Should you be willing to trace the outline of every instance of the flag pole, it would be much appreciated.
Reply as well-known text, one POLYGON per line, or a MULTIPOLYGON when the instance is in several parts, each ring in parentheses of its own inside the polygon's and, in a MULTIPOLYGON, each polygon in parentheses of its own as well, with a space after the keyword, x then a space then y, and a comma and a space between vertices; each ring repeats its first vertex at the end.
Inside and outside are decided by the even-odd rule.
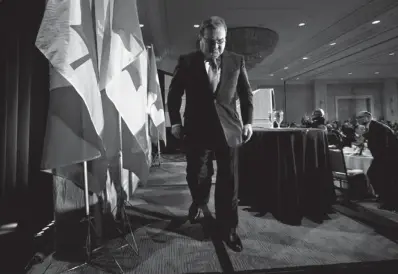
MULTIPOLYGON (((85 213, 85 217, 83 221, 87 222, 86 247, 85 245, 86 251, 86 256, 85 261, 83 264, 75 266, 65 271, 69 272, 80 268, 86 265, 88 265, 101 270, 105 270, 98 265, 94 265, 92 257, 93 252, 103 248, 99 247, 93 250, 92 246, 91 227, 95 232, 95 227, 92 221, 93 217, 90 216, 89 190, 88 181, 88 174, 87 161, 83 161, 83 171, 84 191, 85 213)), ((122 270, 119 264, 113 255, 112 257, 120 269, 122 270)))
POLYGON ((91 259, 92 250, 91 249, 91 227, 92 225, 90 215, 89 201, 88 184, 88 176, 87 161, 84 161, 83 164, 84 185, 84 189, 85 207, 87 222, 87 231, 86 250, 87 261, 88 263, 91 259))
POLYGON ((159 166, 161 166, 161 156, 160 145, 159 130, 157 130, 157 138, 158 152, 159 166))
POLYGON ((138 256, 139 254, 139 250, 132 229, 131 224, 127 215, 126 210, 126 204, 132 206, 129 201, 124 198, 123 191, 123 183, 122 185, 123 179, 123 148, 122 125, 122 119, 120 114, 118 111, 118 121, 119 143, 119 161, 118 166, 119 164, 119 172, 118 176, 119 182, 119 186, 117 192, 117 212, 120 212, 121 216, 122 226, 123 231, 118 230, 124 235, 126 224, 127 223, 129 230, 131 236, 134 244, 134 247, 126 240, 128 244, 138 256))

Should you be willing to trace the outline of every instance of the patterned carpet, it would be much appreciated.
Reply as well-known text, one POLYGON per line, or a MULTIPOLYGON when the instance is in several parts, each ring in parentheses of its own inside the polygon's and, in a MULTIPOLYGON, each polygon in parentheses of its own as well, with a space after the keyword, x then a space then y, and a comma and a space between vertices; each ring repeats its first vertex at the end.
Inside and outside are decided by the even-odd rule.
POLYGON ((185 155, 183 154, 161 154, 161 159, 162 163, 168 163, 185 162, 186 160, 185 155))
MULTIPOLYGON (((261 214, 247 207, 239 207, 240 222, 238 232, 243 241, 244 249, 241 253, 235 253, 228 249, 214 234, 214 199, 209 200, 207 216, 201 223, 193 225, 188 222, 186 216, 191 200, 189 192, 185 184, 184 163, 166 163, 151 173, 151 179, 145 188, 139 188, 127 211, 130 218, 139 250, 138 256, 127 246, 119 250, 114 249, 126 243, 120 238, 109 242, 103 256, 94 262, 105 271, 101 271, 90 266, 71 273, 120 273, 118 263, 125 273, 165 274, 178 273, 244 273, 239 271, 262 270, 263 274, 268 270, 287 267, 292 268, 300 266, 329 265, 345 263, 370 262, 398 259, 398 244, 390 237, 385 236, 371 226, 337 212, 331 214, 322 222, 315 222, 304 218, 300 226, 291 226, 275 220, 271 214, 261 214), (117 264, 111 257, 116 258, 117 264)), ((33 267, 30 273, 60 273, 74 264, 57 260, 50 255, 42 263, 33 267)), ((131 242, 132 236, 126 238, 131 242)))
MULTIPOLYGON (((173 155, 161 155, 161 166, 152 166, 150 172, 150 179, 145 186, 146 187, 164 186, 187 185, 186 180, 186 163, 185 156, 180 154, 173 155)), ((216 161, 213 161, 214 170, 216 173, 217 169, 216 161)))

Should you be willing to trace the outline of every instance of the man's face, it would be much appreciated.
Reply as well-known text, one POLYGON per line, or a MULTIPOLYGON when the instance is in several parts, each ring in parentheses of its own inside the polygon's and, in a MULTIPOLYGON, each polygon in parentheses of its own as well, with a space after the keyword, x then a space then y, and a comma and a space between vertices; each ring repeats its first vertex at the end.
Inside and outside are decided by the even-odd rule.
POLYGON ((358 124, 362 125, 366 125, 370 120, 369 117, 361 113, 357 115, 356 119, 358 123, 358 124))
POLYGON ((355 133, 361 136, 362 135, 366 132, 366 127, 364 125, 360 124, 356 127, 355 132, 355 133))
POLYGON ((225 48, 226 36, 226 31, 223 27, 219 27, 215 29, 205 29, 200 41, 200 46, 201 50, 207 58, 218 58, 223 52, 225 48))

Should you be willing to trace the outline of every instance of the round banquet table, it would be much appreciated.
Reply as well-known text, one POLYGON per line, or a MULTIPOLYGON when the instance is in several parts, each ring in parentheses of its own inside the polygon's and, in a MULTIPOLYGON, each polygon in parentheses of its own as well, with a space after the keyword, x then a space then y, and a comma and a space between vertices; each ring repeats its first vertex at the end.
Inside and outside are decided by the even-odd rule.
POLYGON ((303 216, 317 214, 325 214, 336 200, 333 183, 333 177, 328 158, 328 145, 326 133, 322 130, 318 129, 292 128, 272 129, 254 128, 253 138, 239 149, 239 197, 242 202, 273 213, 275 217, 286 220, 297 221, 301 220, 303 216))
MULTIPOLYGON (((349 169, 358 169, 363 171, 365 175, 366 175, 368 170, 373 160, 373 158, 368 150, 364 150, 363 155, 354 155, 354 150, 350 148, 345 148, 343 149, 346 168, 349 169)), ((369 181, 369 178, 366 176, 366 181, 369 195, 370 194, 375 194, 374 190, 372 186, 369 181)))
POLYGON ((349 148, 344 148, 343 153, 344 151, 344 156, 347 169, 358 169, 362 170, 366 174, 372 162, 373 158, 370 153, 371 152, 365 151, 364 151, 363 155, 353 155, 354 152, 355 151, 349 148))

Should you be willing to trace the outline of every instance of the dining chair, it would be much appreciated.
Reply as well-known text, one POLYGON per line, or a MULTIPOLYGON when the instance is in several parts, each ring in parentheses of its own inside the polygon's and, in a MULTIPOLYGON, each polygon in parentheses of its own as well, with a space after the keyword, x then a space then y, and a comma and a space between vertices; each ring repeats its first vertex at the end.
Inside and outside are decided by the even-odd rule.
POLYGON ((348 191, 349 193, 350 188, 355 189, 352 184, 366 184, 366 177, 364 171, 360 169, 347 169, 342 149, 329 148, 329 160, 333 175, 333 179, 340 181, 340 187, 339 187, 343 194, 343 199, 345 200, 349 198, 348 191), (343 187, 343 183, 347 183, 347 190, 343 187))

